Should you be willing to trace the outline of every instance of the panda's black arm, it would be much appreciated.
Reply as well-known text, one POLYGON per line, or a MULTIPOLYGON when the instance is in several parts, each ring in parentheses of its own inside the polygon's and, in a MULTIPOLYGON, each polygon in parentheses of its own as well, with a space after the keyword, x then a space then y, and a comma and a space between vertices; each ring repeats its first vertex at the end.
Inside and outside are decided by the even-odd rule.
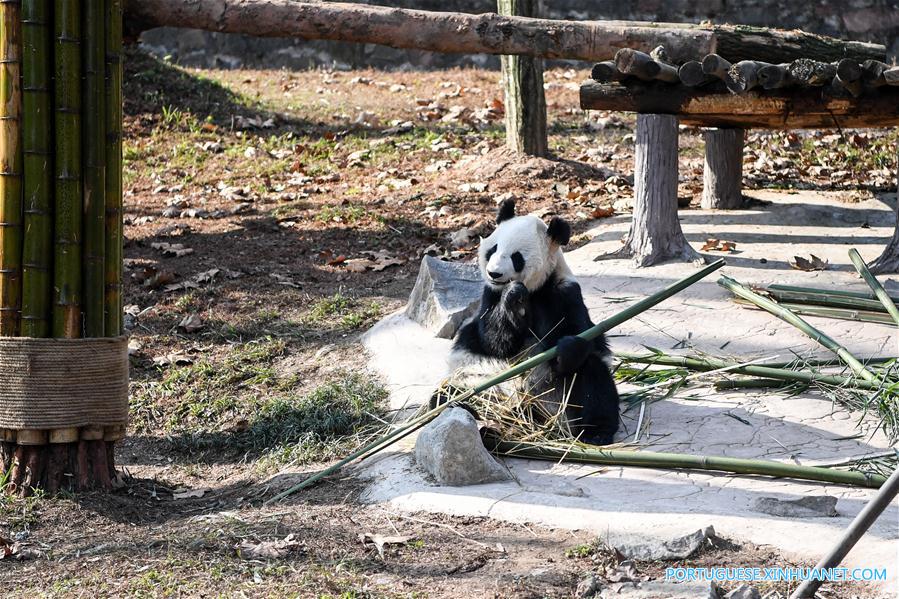
POLYGON ((506 303, 526 301, 526 297, 511 300, 508 296, 511 289, 507 289, 505 294, 485 286, 477 317, 466 322, 460 329, 454 344, 456 348, 483 355, 502 358, 509 358, 519 353, 522 347, 524 336, 527 330, 526 319, 515 314, 506 303))
POLYGON ((563 316, 562 335, 557 344, 558 350, 558 356, 553 364, 556 371, 561 374, 570 374, 579 369, 585 362, 591 353, 597 352, 604 355, 609 351, 604 336, 588 341, 574 336, 594 326, 582 296, 580 285, 574 281, 566 281, 555 288, 555 296, 556 305, 563 308, 563 316))

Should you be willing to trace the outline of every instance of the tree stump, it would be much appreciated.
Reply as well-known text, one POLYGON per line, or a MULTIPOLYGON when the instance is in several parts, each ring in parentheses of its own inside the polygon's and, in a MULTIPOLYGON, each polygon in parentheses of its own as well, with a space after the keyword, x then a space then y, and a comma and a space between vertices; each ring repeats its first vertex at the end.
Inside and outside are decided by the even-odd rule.
POLYGON ((733 209, 741 207, 743 203, 741 190, 742 182, 742 166, 744 142, 744 130, 733 128, 731 129, 709 129, 704 132, 705 147, 704 184, 701 205, 703 209, 733 209))
MULTIPOLYGON (((546 105, 543 84, 543 58, 518 55, 502 55, 501 59, 505 100, 505 122, 507 146, 516 151, 535 156, 547 156, 548 150, 546 115, 546 105)), ((540 0, 498 0, 498 14, 512 16, 539 17, 540 0)))
POLYGON ((878 274, 899 273, 899 171, 897 171, 896 215, 896 221, 894 231, 890 241, 882 254, 868 265, 870 271, 874 274, 878 274))
POLYGON ((678 156, 678 120, 676 116, 659 114, 638 114, 636 130, 635 174, 635 202, 631 226, 621 249, 595 259, 632 257, 637 267, 649 266, 672 259, 702 263, 703 259, 689 244, 684 236, 678 219, 677 206, 678 156))

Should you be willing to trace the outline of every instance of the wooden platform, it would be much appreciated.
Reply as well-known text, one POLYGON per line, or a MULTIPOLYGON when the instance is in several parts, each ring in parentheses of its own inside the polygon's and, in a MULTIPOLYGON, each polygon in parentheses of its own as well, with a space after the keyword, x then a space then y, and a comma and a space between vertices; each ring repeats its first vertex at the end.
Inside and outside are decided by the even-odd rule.
POLYGON ((632 112, 651 114, 668 114, 677 116, 681 124, 706 127, 757 129, 862 128, 899 126, 899 87, 887 86, 880 87, 877 92, 856 97, 835 95, 829 87, 805 87, 782 90, 753 90, 737 95, 715 86, 693 87, 655 82, 601 83, 588 79, 580 87, 580 105, 582 109, 632 112))

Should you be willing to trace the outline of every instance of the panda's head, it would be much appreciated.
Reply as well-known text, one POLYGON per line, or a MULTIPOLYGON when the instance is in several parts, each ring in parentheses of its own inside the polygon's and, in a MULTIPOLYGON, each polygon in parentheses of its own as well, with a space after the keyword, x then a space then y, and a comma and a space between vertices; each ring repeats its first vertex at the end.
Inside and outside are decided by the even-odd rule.
POLYGON ((520 281, 531 291, 538 289, 560 266, 565 268, 561 248, 569 242, 571 230, 567 222, 555 216, 548 226, 537 216, 515 216, 515 200, 506 200, 500 206, 497 217, 497 227, 489 237, 481 239, 479 250, 479 265, 486 284, 498 290, 511 282, 520 281))

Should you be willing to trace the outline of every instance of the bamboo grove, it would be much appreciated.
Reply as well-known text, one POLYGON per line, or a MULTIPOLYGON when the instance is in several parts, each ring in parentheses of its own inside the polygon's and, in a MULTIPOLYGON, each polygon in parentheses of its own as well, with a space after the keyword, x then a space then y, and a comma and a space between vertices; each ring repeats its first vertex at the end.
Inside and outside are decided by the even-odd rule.
POLYGON ((67 338, 117 336, 122 333, 122 154, 121 142, 122 0, 0 0, 0 336, 47 337, 67 338))

